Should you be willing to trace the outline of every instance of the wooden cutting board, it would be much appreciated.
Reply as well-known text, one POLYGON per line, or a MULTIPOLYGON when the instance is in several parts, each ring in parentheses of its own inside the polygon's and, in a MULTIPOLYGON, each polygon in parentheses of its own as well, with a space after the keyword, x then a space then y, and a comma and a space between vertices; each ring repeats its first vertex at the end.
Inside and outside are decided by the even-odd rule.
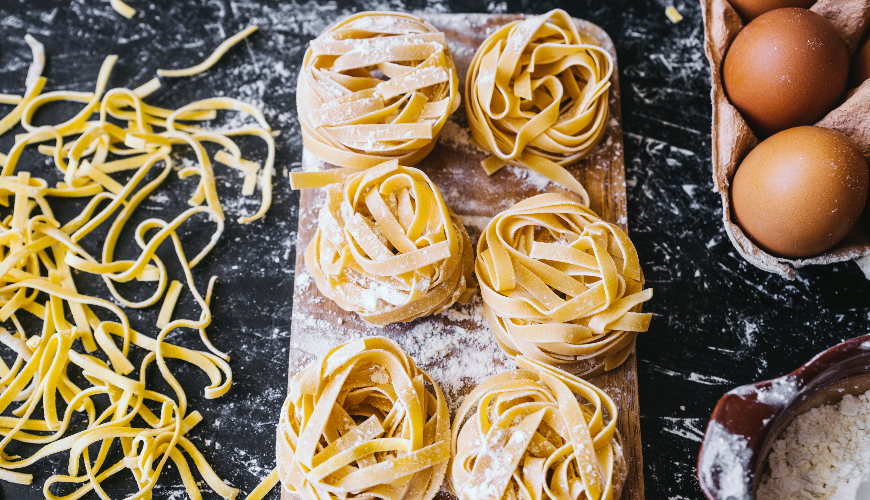
MULTIPOLYGON (((439 383, 453 412, 461 403, 462 397, 486 377, 515 367, 512 361, 499 349, 483 316, 479 294, 468 305, 456 305, 444 313, 407 323, 378 328, 367 325, 353 313, 345 312, 320 294, 305 268, 303 256, 306 246, 316 231, 317 215, 324 198, 320 190, 306 190, 301 193, 289 371, 291 377, 334 346, 362 336, 384 335, 397 341, 415 361, 439 383)), ((438 186, 447 205, 462 218, 474 244, 490 218, 525 198, 544 192, 561 191, 558 186, 532 172, 508 166, 489 178, 478 163, 488 155, 468 142, 469 133, 463 105, 446 124, 433 151, 418 165, 438 186)), ((610 118, 606 137, 588 158, 568 169, 583 183, 591 198, 591 208, 604 219, 617 224, 627 232, 627 210, 618 72, 615 66, 610 93, 610 118)), ((621 497, 626 500, 644 499, 636 359, 634 352, 620 368, 589 380, 609 393, 619 407, 618 428, 623 438, 630 471, 621 497)), ((423 18, 445 33, 460 76, 460 92, 464 87, 465 75, 476 50, 486 37, 497 28, 523 16, 475 14, 423 14, 423 18)), ((612 40, 600 27, 577 19, 579 31, 592 36, 617 60, 612 40)), ((303 170, 331 168, 305 150, 302 163, 303 170)), ((284 490, 284 499, 294 497, 284 490)), ((449 498, 443 490, 439 497, 449 498)))

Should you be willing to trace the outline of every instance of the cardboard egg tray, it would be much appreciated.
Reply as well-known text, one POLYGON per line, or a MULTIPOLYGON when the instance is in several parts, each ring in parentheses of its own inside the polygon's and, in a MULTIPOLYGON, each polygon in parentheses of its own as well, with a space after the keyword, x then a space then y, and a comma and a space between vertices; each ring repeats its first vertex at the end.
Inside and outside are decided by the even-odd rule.
MULTIPOLYGON (((705 32, 705 51, 711 67, 712 81, 712 159, 714 190, 721 195, 723 210, 723 223, 730 240, 741 255, 753 265, 791 280, 795 278, 795 268, 855 260, 870 280, 870 203, 853 229, 842 241, 828 251, 813 257, 801 259, 787 259, 774 256, 757 247, 732 220, 730 184, 740 163, 759 141, 735 107, 729 101, 724 90, 721 73, 722 61, 731 43, 744 25, 740 17, 727 0, 701 0, 705 32)), ((870 79, 856 89, 849 89, 840 105, 816 124, 842 132, 854 140, 866 157, 870 157, 870 79)), ((831 21, 841 34, 853 55, 864 39, 865 29, 870 21, 870 0, 820 0, 810 9, 831 21)))

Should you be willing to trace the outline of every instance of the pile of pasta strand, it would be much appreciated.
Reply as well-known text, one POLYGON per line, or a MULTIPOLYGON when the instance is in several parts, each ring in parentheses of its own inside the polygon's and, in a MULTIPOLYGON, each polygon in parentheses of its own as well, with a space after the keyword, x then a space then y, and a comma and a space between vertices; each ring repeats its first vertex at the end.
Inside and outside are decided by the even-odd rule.
POLYGON ((604 137, 608 124, 610 79, 614 70, 612 56, 593 39, 579 33, 573 19, 563 10, 557 9, 548 13, 509 23, 491 34, 478 49, 468 71, 465 89, 465 106, 474 142, 492 154, 481 164, 490 176, 508 163, 533 170, 579 195, 588 206, 588 195, 584 187, 565 167, 578 162, 587 156, 604 137))
MULTIPOLYGON (((231 98, 206 99, 173 111, 145 104, 142 99, 161 86, 156 79, 134 91, 120 88, 105 91, 116 56, 105 59, 94 92, 42 92, 47 80, 40 75, 45 60, 40 43, 28 40, 35 53, 23 97, 4 96, 2 102, 17 106, 0 121, 0 136, 20 123, 26 132, 19 135, 9 155, 0 155, 0 204, 13 210, 0 224, 0 321, 11 320, 15 331, 0 330, 0 341, 18 354, 11 366, 0 359, 0 412, 12 411, 0 421, 0 479, 30 485, 33 476, 17 471, 53 453, 69 452, 68 474, 51 476, 42 489, 47 499, 78 498, 91 491, 108 498, 100 483, 127 468, 139 487, 129 500, 148 498, 169 458, 175 463, 190 498, 202 498, 189 461, 213 490, 225 498, 235 498, 239 491, 220 480, 187 435, 203 418, 188 407, 185 391, 167 366, 166 359, 180 359, 203 369, 211 383, 204 390, 206 399, 221 397, 233 385, 229 357, 212 345, 204 331, 211 321, 210 301, 216 278, 211 278, 204 298, 196 288, 191 270, 214 248, 224 228, 224 214, 216 192, 213 168, 203 143, 216 143, 224 148, 215 159, 257 179, 262 174, 262 205, 256 213, 238 221, 245 224, 263 217, 271 204, 271 178, 275 152, 273 134, 259 110, 231 98), (199 176, 189 207, 170 221, 149 219, 136 226, 134 239, 141 252, 136 260, 114 260, 120 234, 138 206, 161 186, 173 170, 172 151, 178 146, 193 148, 199 162, 180 171, 179 177, 199 176), (197 320, 171 319, 183 285, 175 280, 166 292, 158 321, 159 334, 154 338, 133 330, 123 310, 107 299, 79 293, 71 269, 101 276, 113 298, 128 308, 143 308, 157 303, 165 294, 168 278, 166 266, 155 253, 163 242, 171 242, 184 275, 184 282, 201 310, 197 320), (45 180, 19 168, 19 159, 27 146, 39 144, 39 152, 50 155, 64 180, 52 186, 45 180), (188 123, 214 119, 218 110, 240 110, 256 118, 258 125, 218 133, 188 123), (31 120, 40 107, 59 100, 86 104, 72 119, 52 126, 35 126, 31 120), (214 225, 209 242, 190 260, 176 231, 200 218, 214 225), (259 136, 269 151, 261 174, 259 165, 243 158, 231 136, 259 136), (56 197, 88 199, 82 211, 65 225, 58 222, 49 199, 56 197), (165 342, 166 335, 180 327, 197 330, 207 350, 192 350, 165 342), (137 280, 154 287, 154 293, 144 300, 132 302, 119 293, 114 284, 137 280), (111 220, 100 258, 90 255, 79 242, 111 220), (171 396, 148 389, 146 374, 153 363, 172 390, 171 396), (35 454, 21 458, 5 450, 15 442, 43 445, 35 454), (27 313, 42 321, 40 333, 27 333, 19 316, 27 313), (114 464, 105 462, 116 439, 125 456, 114 464), (82 388, 71 380, 73 364, 93 386, 82 388), (146 350, 136 376, 130 347, 146 350), (62 498, 52 493, 50 487, 65 484, 76 489, 62 498), (115 181, 110 173, 134 171, 125 185, 115 181), (69 429, 84 418, 86 429, 70 434, 69 429), (97 310, 107 310, 116 320, 100 320, 97 310), (133 427, 134 417, 144 421, 148 427, 133 427), (72 348, 79 339, 85 353, 72 348), (34 413, 41 402, 43 418, 34 413)), ((214 55, 197 69, 202 72, 217 60, 214 55)))
POLYGON ((550 193, 532 197, 517 204, 492 218, 478 242, 476 271, 484 302, 484 312, 501 347, 511 355, 522 354, 528 358, 587 376, 592 376, 620 366, 632 351, 637 334, 648 329, 652 314, 640 312, 643 303, 652 297, 652 289, 644 289, 644 280, 635 247, 626 234, 615 225, 604 221, 588 207, 562 194, 550 193))
POLYGON ((477 290, 473 277, 473 248, 462 220, 447 207, 438 189, 427 175, 418 169, 400 166, 396 159, 366 170, 343 170, 349 173, 342 182, 333 183, 342 177, 343 171, 335 169, 317 172, 290 173, 296 188, 326 187, 326 199, 319 214, 317 231, 305 250, 305 265, 322 294, 345 310, 357 312, 364 321, 379 326, 408 321, 440 312, 457 302, 466 303, 477 290))
POLYGON ((619 498, 627 475, 627 463, 616 426, 618 414, 613 400, 599 388, 577 377, 519 355, 514 359, 520 369, 495 375, 484 381, 467 396, 456 414, 452 430, 450 487, 460 500, 540 499, 557 500, 611 500, 619 498))
POLYGON ((312 41, 305 55, 298 82, 297 107, 305 147, 319 158, 334 165, 351 168, 369 168, 394 158, 406 166, 413 166, 431 151, 446 120, 460 105, 457 73, 443 33, 427 22, 413 15, 391 12, 363 12, 342 20, 312 41))

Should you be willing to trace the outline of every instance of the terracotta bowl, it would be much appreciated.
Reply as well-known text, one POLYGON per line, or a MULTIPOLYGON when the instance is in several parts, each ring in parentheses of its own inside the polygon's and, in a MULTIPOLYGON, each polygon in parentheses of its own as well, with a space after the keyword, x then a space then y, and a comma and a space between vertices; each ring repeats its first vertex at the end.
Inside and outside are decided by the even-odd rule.
POLYGON ((698 478, 702 489, 709 500, 735 500, 752 499, 767 466, 767 455, 773 444, 795 417, 815 407, 836 403, 846 394, 860 395, 870 390, 870 334, 848 341, 826 350, 792 373, 779 378, 743 386, 726 393, 718 402, 710 419, 698 460, 698 478))

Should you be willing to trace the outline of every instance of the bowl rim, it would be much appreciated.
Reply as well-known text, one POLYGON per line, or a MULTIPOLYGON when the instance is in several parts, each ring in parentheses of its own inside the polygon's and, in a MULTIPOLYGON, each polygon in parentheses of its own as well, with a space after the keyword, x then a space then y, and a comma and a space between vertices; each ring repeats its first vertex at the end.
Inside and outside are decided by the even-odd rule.
POLYGON ((786 411, 800 398, 815 389, 812 383, 837 366, 856 357, 870 355, 870 334, 851 339, 836 345, 818 354, 797 369, 783 376, 737 387, 723 395, 716 404, 707 426, 697 461, 696 475, 702 490, 709 500, 753 499, 754 495, 755 473, 760 461, 764 459, 760 454, 771 432, 776 430, 786 411), (724 491, 720 484, 727 480, 729 491, 724 491))

